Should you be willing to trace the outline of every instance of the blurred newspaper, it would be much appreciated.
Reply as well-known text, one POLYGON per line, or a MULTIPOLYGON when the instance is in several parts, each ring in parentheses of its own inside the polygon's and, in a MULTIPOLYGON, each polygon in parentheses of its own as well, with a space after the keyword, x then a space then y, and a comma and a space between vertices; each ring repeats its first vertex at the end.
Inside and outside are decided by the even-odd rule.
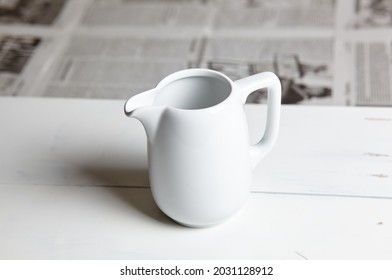
MULTIPOLYGON (((205 67, 223 72, 234 80, 263 71, 273 71, 280 77, 283 88, 283 104, 305 104, 367 106, 392 106, 392 0, 149 0, 0 0, 0 96, 23 96, 124 99, 155 86, 163 77, 177 70, 195 67, 205 67)), ((248 103, 265 103, 267 94, 262 90, 250 95, 248 103)))

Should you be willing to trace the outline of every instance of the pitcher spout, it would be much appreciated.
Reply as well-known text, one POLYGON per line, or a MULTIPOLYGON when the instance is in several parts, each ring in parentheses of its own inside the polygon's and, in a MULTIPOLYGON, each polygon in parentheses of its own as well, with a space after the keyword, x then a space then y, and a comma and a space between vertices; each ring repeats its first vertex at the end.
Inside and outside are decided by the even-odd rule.
POLYGON ((152 89, 139 94, 133 96, 127 100, 124 107, 124 111, 127 116, 132 117, 133 114, 136 109, 144 107, 151 107, 153 104, 155 97, 155 89, 152 89))
POLYGON ((133 118, 138 119, 142 124, 146 132, 149 141, 154 141, 156 132, 158 129, 159 122, 162 114, 165 108, 161 106, 152 106, 155 98, 155 90, 153 89, 136 95, 127 100, 124 106, 124 111, 127 116, 133 118))

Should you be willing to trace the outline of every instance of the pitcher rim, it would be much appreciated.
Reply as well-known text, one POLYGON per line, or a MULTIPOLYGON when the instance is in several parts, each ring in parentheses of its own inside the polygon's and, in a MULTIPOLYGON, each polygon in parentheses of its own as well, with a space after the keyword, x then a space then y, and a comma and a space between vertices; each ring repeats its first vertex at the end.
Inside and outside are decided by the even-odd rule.
POLYGON ((222 104, 227 102, 232 95, 235 87, 234 83, 228 76, 221 72, 205 68, 191 68, 189 69, 185 69, 174 72, 170 74, 164 78, 158 83, 154 89, 158 91, 172 82, 182 79, 190 77, 212 77, 217 76, 222 79, 230 85, 230 89, 228 95, 223 100, 218 103, 214 105, 203 108, 193 109, 185 109, 172 106, 163 106, 175 110, 191 112, 213 109, 218 107, 222 104))

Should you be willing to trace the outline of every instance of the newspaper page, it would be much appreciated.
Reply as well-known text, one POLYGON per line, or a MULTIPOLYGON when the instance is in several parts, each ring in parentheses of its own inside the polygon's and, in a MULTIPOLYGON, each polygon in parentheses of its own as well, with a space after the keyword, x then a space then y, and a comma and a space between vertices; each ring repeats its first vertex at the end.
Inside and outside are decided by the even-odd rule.
MULTIPOLYGON (((302 104, 364 106, 392 106, 391 87, 392 1, 388 0, 143 0, 52 0, 16 1, 0 1, 0 28, 1 42, 0 95, 17 96, 124 99, 155 86, 165 76, 175 71, 188 68, 203 67, 221 71, 234 80, 264 71, 274 71, 282 82, 283 91, 282 102, 286 104, 302 104)), ((262 103, 266 101, 266 92, 262 90, 254 93, 248 98, 248 103, 262 103)))
POLYGON ((349 94, 348 105, 361 106, 392 106, 392 57, 392 1, 361 0, 343 1, 341 7, 341 17, 340 22, 341 28, 346 36, 341 42, 344 46, 345 51, 342 55, 342 58, 347 57, 346 63, 350 66, 347 73, 342 73, 341 79, 345 80, 345 86, 349 94))
POLYGON ((217 27, 230 29, 237 28, 256 28, 260 30, 264 28, 333 28, 334 24, 334 20, 335 0, 293 0, 295 1, 279 0, 272 1, 264 0, 228 0, 219 2, 217 14, 215 22, 217 27))
MULTIPOLYGON (((56 41, 56 37, 52 34, 60 34, 57 26, 62 23, 65 8, 67 0, 0 0, 0 96, 16 96, 33 95, 35 86, 38 81, 40 76, 46 75, 46 66, 52 59, 53 54, 50 45, 56 41)), ((64 21, 71 21, 70 18, 64 21)))
POLYGON ((58 96, 94 98, 124 99, 130 96, 154 87, 156 83, 170 73, 194 66, 198 45, 198 39, 193 37, 175 38, 166 38, 127 36, 114 38, 83 36, 72 37, 71 41, 59 60, 55 70, 43 92, 43 96, 54 97, 58 96))
POLYGON ((352 84, 356 93, 355 105, 364 106, 392 106, 391 65, 391 57, 392 37, 387 41, 381 39, 377 41, 363 41, 353 42, 352 45, 353 71, 352 84))
POLYGON ((214 14, 215 1, 201 0, 150 0, 146 1, 142 0, 128 0, 124 1, 120 0, 93 0, 88 7, 85 14, 82 19, 81 24, 90 27, 117 27, 121 26, 140 27, 172 27, 174 31, 178 28, 186 27, 191 28, 202 27, 208 25, 214 14))

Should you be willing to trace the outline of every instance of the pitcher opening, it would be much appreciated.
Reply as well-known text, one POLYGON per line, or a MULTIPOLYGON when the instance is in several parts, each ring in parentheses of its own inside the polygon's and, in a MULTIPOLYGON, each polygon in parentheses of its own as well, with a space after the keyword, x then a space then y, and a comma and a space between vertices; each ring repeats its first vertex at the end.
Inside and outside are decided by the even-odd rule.
POLYGON ((209 72, 209 75, 190 76, 174 80, 163 85, 159 90, 152 105, 159 106, 168 106, 180 109, 187 109, 189 110, 202 109, 214 106, 224 101, 230 95, 232 88, 230 82, 223 77, 209 72))

